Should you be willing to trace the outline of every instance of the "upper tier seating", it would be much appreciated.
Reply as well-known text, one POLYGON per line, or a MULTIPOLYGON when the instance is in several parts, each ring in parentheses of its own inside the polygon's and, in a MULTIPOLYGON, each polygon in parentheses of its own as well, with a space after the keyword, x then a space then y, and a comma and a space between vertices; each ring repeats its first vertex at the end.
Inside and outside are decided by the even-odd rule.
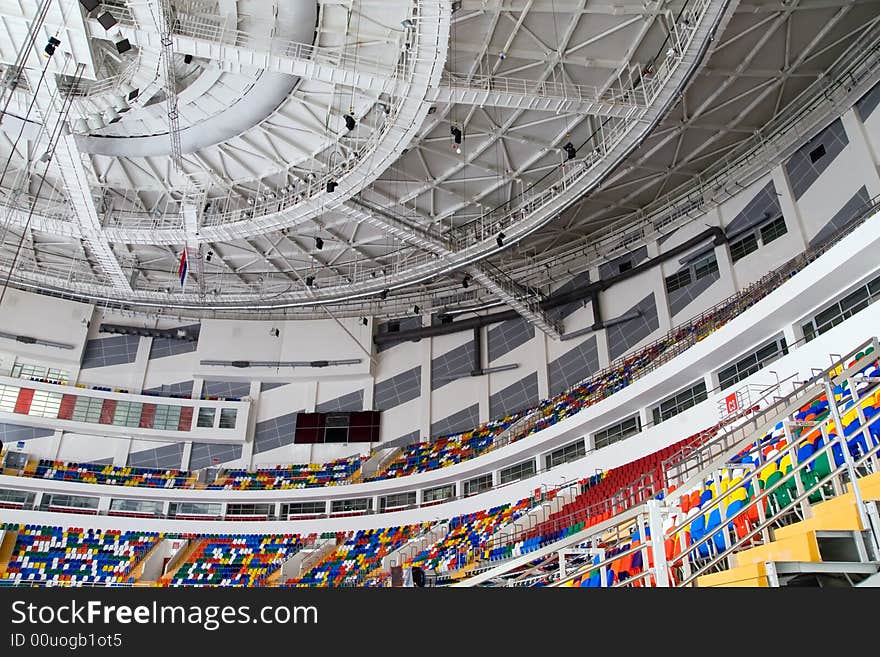
POLYGON ((0 583, 41 583, 46 585, 123 584, 131 582, 130 573, 132 569, 159 540, 159 534, 146 532, 123 532, 116 530, 101 530, 53 527, 6 525, 4 529, 18 532, 17 542, 6 571, 0 578, 0 583))
POLYGON ((298 535, 284 534, 271 536, 251 535, 220 535, 202 539, 195 537, 191 540, 201 540, 201 544, 174 575, 168 585, 173 587, 184 586, 202 586, 225 587, 257 586, 263 584, 266 578, 281 566, 285 560, 297 553, 304 545, 304 538, 298 535))
POLYGON ((405 476, 418 472, 437 469, 478 456, 492 444, 494 437, 506 429, 522 415, 512 415, 499 420, 492 420, 464 433, 442 437, 432 442, 421 442, 406 446, 401 455, 387 466, 384 471, 365 480, 370 481, 405 476))
POLYGON ((278 466, 274 468, 249 471, 241 469, 224 471, 214 483, 207 485, 208 489, 249 490, 287 489, 337 485, 348 481, 360 468, 367 458, 354 456, 322 464, 307 464, 284 466, 278 466))
POLYGON ((149 468, 125 467, 92 463, 71 463, 44 459, 39 461, 33 477, 63 481, 75 481, 83 483, 160 488, 194 488, 197 478, 195 473, 171 469, 163 470, 149 468))

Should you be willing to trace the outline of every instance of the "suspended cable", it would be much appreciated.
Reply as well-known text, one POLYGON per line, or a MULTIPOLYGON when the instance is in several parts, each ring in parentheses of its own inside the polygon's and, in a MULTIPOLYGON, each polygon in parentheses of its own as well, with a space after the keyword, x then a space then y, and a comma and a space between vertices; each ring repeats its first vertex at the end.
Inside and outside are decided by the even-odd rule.
MULTIPOLYGON (((23 229, 11 263, 0 291, 0 307, 3 301, 29 229, 39 195, 45 182, 49 167, 52 161, 52 157, 46 158, 44 171, 40 177, 40 183, 33 197, 23 229)), ((73 89, 80 81, 85 68, 84 64, 78 63, 74 80, 74 84, 66 93, 63 99, 61 109, 58 115, 49 140, 49 152, 53 153, 65 125, 73 99, 73 89)), ((59 87, 57 92, 62 93, 59 87)))

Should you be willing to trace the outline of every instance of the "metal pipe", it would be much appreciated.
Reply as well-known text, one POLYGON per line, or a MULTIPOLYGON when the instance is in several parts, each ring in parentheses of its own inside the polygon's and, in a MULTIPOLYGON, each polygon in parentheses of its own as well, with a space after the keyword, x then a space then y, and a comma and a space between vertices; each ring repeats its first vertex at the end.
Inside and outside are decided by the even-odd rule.
MULTIPOLYGON (((642 273, 704 242, 711 237, 716 245, 726 242, 724 231, 718 227, 710 227, 698 235, 675 247, 630 269, 603 280, 587 284, 564 293, 552 296, 538 304, 542 310, 548 310, 590 297, 594 317, 593 330, 601 330, 604 326, 602 321, 598 294, 612 285, 642 273)), ((487 325, 519 318, 519 314, 514 309, 449 323, 397 332, 376 334, 373 339, 376 345, 400 342, 454 333, 487 325)))

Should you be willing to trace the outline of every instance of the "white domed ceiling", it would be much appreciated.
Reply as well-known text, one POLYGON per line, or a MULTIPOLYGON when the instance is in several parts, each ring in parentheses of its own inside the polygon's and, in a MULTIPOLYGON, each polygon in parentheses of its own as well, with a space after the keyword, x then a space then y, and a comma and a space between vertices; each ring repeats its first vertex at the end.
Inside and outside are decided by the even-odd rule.
POLYGON ((750 149, 754 133, 800 107, 814 85, 844 71, 853 52, 877 42, 878 3, 840 0, 643 0, 353 0, 349 2, 198 0, 111 1, 88 13, 79 0, 46 0, 27 6, 0 0, 3 119, 0 125, 2 240, 0 267, 14 285, 139 311, 196 316, 321 316, 321 305, 338 313, 394 316, 416 302, 427 311, 503 302, 552 335, 556 330, 536 307, 537 292, 562 270, 574 274, 608 252, 618 236, 665 208, 724 157, 750 149), (185 250, 190 270, 182 285, 179 269, 185 250), (51 36, 59 41, 51 58, 44 49, 51 36))

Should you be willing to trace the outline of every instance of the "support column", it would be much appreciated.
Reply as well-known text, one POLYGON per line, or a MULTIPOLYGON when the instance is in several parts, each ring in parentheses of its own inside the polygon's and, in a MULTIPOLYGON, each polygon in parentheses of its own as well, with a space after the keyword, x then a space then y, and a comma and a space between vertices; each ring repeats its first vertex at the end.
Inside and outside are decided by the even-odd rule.
POLYGON ((786 225, 789 233, 797 236, 799 243, 798 251, 805 251, 808 246, 803 220, 786 172, 784 166, 778 165, 771 172, 772 178, 779 200, 783 215, 786 220, 786 225))
POLYGON ((192 441, 188 441, 184 443, 183 455, 182 455, 180 469, 186 471, 190 470, 190 465, 192 450, 192 441))
POLYGON ((130 437, 126 438, 120 438, 116 443, 117 447, 113 459, 113 465, 117 467, 123 467, 127 465, 128 456, 129 456, 133 439, 130 437))
MULTIPOLYGON (((481 423, 486 422, 491 419, 490 414, 490 406, 489 402, 490 394, 490 375, 486 374, 476 378, 479 389, 479 399, 478 418, 481 423)), ((487 351, 488 327, 479 327, 474 330, 479 332, 479 340, 477 340, 475 346, 479 351, 476 355, 476 359, 481 368, 488 363, 488 353, 484 356, 483 352, 487 351)), ((537 333, 541 332, 536 330, 537 333)))
POLYGON ((419 410, 418 427, 421 439, 428 439, 432 436, 430 434, 432 410, 432 390, 431 386, 432 366, 432 359, 433 337, 422 338, 420 343, 421 349, 421 394, 419 400, 419 410))
POLYGON ((863 124, 854 107, 842 115, 842 122, 850 143, 849 147, 858 159, 858 170, 864 182, 870 198, 880 195, 880 173, 877 166, 878 158, 869 141, 863 124))
POLYGON ((372 410, 374 405, 375 378, 371 372, 369 377, 365 380, 363 390, 363 410, 372 410))
POLYGON ((547 342, 547 336, 543 332, 537 331, 533 340, 536 356, 536 363, 538 390, 538 395, 539 399, 547 399, 550 397, 549 386, 549 368, 547 342))
POLYGON ((144 388, 147 372, 149 365, 149 356, 151 349, 152 341, 152 337, 141 337, 139 341, 135 362, 131 365, 131 385, 130 390, 135 393, 141 392, 144 388))
MULTIPOLYGON (((663 333, 669 332, 672 328, 672 316, 669 308, 668 297, 665 285, 665 279, 663 275, 662 265, 659 264, 651 270, 650 278, 654 293, 658 317, 658 328, 663 333)), ((653 240, 646 244, 648 259, 654 258, 660 255, 660 246, 657 240, 653 240)))
POLYGON ((249 396, 251 400, 245 437, 245 441, 242 447, 241 460, 244 467, 247 468, 253 465, 254 443, 255 426, 261 391, 261 381, 251 381, 250 386, 249 396))

